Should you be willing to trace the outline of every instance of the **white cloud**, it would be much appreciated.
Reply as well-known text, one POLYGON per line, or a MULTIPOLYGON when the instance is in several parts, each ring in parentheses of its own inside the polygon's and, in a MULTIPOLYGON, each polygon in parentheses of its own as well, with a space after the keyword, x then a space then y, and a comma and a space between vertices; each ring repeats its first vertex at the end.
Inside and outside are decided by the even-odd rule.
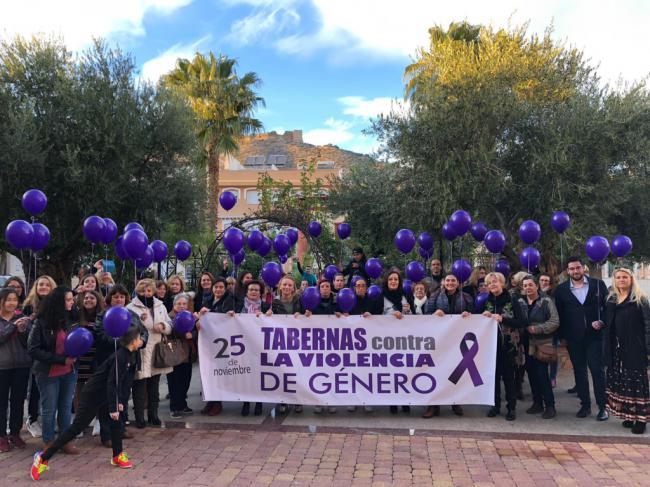
POLYGON ((343 106, 343 114, 352 116, 367 120, 371 118, 375 118, 382 114, 387 115, 393 112, 402 112, 408 107, 408 103, 394 98, 386 97, 367 98, 360 96, 347 96, 338 98, 338 102, 343 106))
POLYGON ((193 0, 63 0, 58 1, 46 0, 25 0, 17 2, 3 2, 0 24, 0 37, 9 37, 17 34, 28 36, 39 33, 61 35, 71 50, 78 50, 88 45, 94 37, 109 37, 113 35, 144 36, 145 32, 143 21, 146 14, 152 12, 168 15, 192 2, 193 0))
POLYGON ((296 7, 296 0, 223 0, 226 5, 246 5, 254 7, 252 13, 241 19, 235 21, 231 26, 230 33, 226 37, 226 41, 239 45, 247 45, 268 37, 277 37, 286 34, 287 30, 298 26, 301 18, 296 7))
POLYGON ((341 145, 354 139, 355 135, 351 130, 354 125, 350 122, 329 117, 324 123, 325 127, 306 131, 303 135, 303 140, 307 143, 317 145, 328 145, 326 144, 341 145))
POLYGON ((157 57, 149 60, 143 64, 140 77, 155 84, 162 75, 173 69, 178 58, 192 58, 199 49, 200 46, 209 40, 212 36, 208 35, 190 44, 175 44, 157 57))
MULTIPOLYGON (((311 0, 318 16, 318 27, 309 33, 299 28, 276 32, 272 42, 277 50, 295 56, 309 56, 325 49, 329 61, 353 63, 369 60, 390 58, 406 60, 416 53, 417 48, 428 44, 428 28, 436 24, 446 26, 453 21, 465 20, 477 24, 490 24, 498 28, 529 22, 529 32, 540 34, 553 22, 555 27, 555 39, 566 41, 584 51, 596 64, 600 63, 600 72, 606 80, 616 80, 621 72, 627 80, 643 78, 650 72, 650 58, 647 54, 646 28, 650 23, 650 2, 641 0, 624 0, 595 3, 587 0, 548 0, 544 2, 531 2, 527 0, 463 0, 452 2, 409 0, 398 2, 391 0, 311 0)), ((271 12, 277 4, 269 0, 225 0, 229 3, 254 5, 257 11, 271 12)), ((299 1, 283 0, 284 8, 297 8, 299 1)))

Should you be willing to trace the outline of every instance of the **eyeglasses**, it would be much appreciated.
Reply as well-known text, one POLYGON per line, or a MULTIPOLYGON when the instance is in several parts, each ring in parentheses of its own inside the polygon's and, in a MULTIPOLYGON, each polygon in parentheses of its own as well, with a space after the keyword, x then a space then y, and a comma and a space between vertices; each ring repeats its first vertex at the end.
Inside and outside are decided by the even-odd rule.
POLYGON ((367 287, 367 284, 363 283, 356 283, 355 285, 355 289, 356 287, 360 288, 364 288, 367 287))

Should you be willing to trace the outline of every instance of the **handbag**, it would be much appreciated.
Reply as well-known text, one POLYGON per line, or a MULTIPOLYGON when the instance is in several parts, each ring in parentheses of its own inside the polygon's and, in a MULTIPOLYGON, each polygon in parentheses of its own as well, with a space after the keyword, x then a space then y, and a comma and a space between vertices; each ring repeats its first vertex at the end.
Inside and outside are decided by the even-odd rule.
POLYGON ((163 335, 160 342, 155 345, 153 357, 153 364, 155 368, 167 368, 176 366, 187 361, 188 357, 188 352, 187 347, 184 347, 181 339, 177 338, 169 338, 165 335, 163 335))
POLYGON ((558 351, 556 346, 552 343, 545 342, 547 343, 535 344, 534 358, 539 361, 545 363, 556 363, 558 360, 558 351))

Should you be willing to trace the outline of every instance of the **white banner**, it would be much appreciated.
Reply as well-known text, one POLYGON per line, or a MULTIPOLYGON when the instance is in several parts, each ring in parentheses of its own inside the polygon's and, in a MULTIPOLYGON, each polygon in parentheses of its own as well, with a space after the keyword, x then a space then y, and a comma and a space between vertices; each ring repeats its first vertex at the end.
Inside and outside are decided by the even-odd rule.
POLYGON ((239 314, 232 317, 224 314, 208 313, 202 317, 198 343, 204 400, 238 401, 316 405, 399 405, 494 404, 497 321, 478 315, 463 318, 459 316, 406 316, 401 321, 393 316, 351 317, 319 316, 274 316, 270 317, 239 314))

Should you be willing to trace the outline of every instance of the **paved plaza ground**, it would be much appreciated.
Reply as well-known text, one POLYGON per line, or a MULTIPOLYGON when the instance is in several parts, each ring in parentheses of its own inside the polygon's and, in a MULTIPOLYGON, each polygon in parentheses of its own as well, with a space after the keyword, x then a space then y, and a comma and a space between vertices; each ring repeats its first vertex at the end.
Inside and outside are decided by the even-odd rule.
MULTIPOLYGON (((100 446, 98 438, 87 436, 77 442, 83 453, 77 456, 56 455, 42 482, 46 485, 75 486, 140 486, 149 485, 208 486, 277 486, 420 485, 463 486, 470 485, 519 486, 569 485, 586 486, 615 485, 650 485, 650 435, 632 436, 615 417, 604 423, 597 422, 593 416, 582 420, 574 418, 579 404, 575 396, 565 392, 573 380, 571 370, 561 368, 556 395, 558 416, 550 421, 524 414, 530 402, 530 394, 518 407, 518 420, 508 423, 501 417, 485 418, 486 407, 468 406, 464 418, 455 417, 448 407, 443 407, 441 418, 421 419, 422 407, 414 407, 411 414, 390 415, 386 407, 377 407, 373 413, 347 413, 343 407, 334 414, 319 416, 308 406, 301 415, 292 413, 285 417, 272 417, 271 405, 265 405, 264 416, 240 417, 238 403, 228 403, 220 416, 210 418, 198 415, 201 405, 199 376, 196 368, 189 401, 197 413, 181 421, 168 418, 168 400, 160 403, 166 428, 130 429, 138 436, 124 443, 136 467, 129 471, 117 470, 109 465, 110 450, 100 446)), ((30 438, 27 450, 0 455, 0 486, 17 486, 30 484, 28 469, 38 442, 30 438)), ((161 384, 161 397, 166 395, 164 380, 161 384)))

